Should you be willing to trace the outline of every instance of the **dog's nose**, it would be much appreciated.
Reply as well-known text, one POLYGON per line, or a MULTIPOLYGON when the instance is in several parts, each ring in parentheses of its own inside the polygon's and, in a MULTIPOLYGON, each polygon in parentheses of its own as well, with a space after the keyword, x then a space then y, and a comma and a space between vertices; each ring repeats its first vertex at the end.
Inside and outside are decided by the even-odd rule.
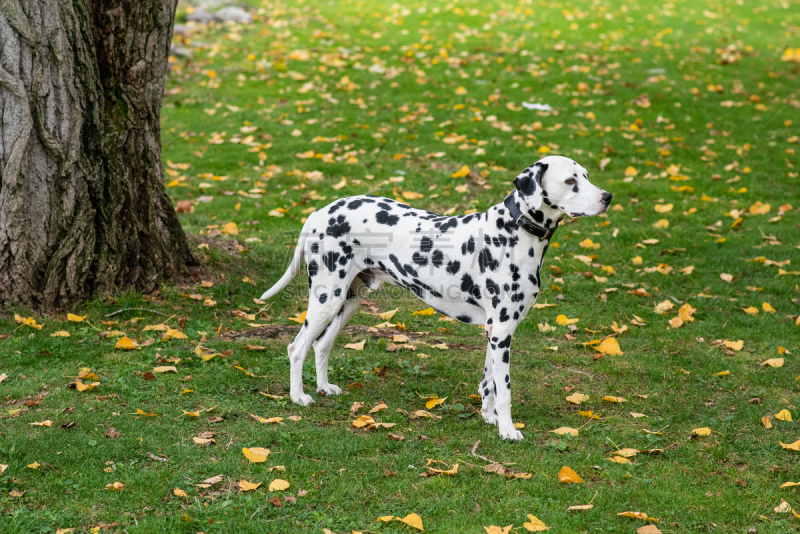
POLYGON ((612 198, 612 194, 607 192, 604 192, 601 198, 603 203, 607 205, 609 205, 612 198))

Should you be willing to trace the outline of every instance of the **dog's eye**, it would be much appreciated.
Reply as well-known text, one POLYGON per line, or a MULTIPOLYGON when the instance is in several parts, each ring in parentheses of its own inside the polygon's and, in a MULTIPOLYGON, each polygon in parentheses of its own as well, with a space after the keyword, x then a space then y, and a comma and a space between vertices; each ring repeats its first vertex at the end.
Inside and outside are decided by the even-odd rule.
POLYGON ((564 182, 568 185, 575 185, 577 182, 575 178, 570 178, 564 182))

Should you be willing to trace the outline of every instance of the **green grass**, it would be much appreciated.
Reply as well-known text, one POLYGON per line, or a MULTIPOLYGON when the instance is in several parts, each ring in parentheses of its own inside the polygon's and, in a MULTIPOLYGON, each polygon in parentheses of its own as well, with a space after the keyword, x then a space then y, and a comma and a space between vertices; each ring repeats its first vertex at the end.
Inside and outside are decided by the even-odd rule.
MULTIPOLYGON (((800 46, 797 2, 546 3, 432 2, 357 2, 258 4, 255 25, 210 28, 176 41, 194 54, 173 61, 164 105, 162 138, 172 198, 194 202, 194 212, 180 217, 205 265, 201 279, 214 285, 165 286, 155 295, 124 294, 74 309, 92 324, 67 322, 65 316, 35 316, 42 330, 16 324, 11 309, 0 320, 4 404, 0 417, 0 520, 2 533, 55 532, 57 528, 136 533, 413 531, 401 523, 375 523, 377 516, 420 514, 427 532, 484 532, 483 525, 513 525, 516 533, 532 513, 557 532, 631 532, 646 523, 616 515, 625 511, 646 512, 664 532, 786 532, 798 529, 800 519, 772 510, 784 499, 800 510, 797 488, 779 488, 786 481, 800 482, 799 453, 780 448, 800 438, 796 423, 773 420, 767 431, 760 418, 787 408, 796 418, 799 386, 798 265, 798 63, 780 61, 784 48, 800 46), (557 305, 533 311, 516 332, 512 353, 514 419, 525 424, 522 443, 505 443, 481 420, 475 394, 484 355, 482 330, 411 313, 426 306, 403 293, 378 292, 363 312, 400 309, 391 321, 404 323, 418 350, 386 353, 384 342, 369 334, 341 335, 331 357, 331 381, 348 387, 346 396, 323 398, 307 409, 260 394, 288 395, 287 336, 256 338, 249 323, 283 325, 306 308, 303 276, 265 307, 252 301, 284 273, 288 239, 309 212, 339 197, 367 193, 396 197, 409 190, 425 195, 411 204, 434 211, 484 209, 501 201, 517 172, 540 158, 542 146, 587 166, 591 181, 613 193, 618 212, 564 224, 548 254, 540 302, 557 305), (397 424, 389 430, 355 430, 349 410, 354 401, 389 405, 376 419, 397 424), (629 328, 617 337, 624 355, 598 358, 583 343, 609 335, 614 321, 629 328), (485 463, 469 453, 479 439, 478 453, 532 475, 529 480, 508 480, 482 469, 485 463), (139 351, 121 351, 99 330, 121 330, 140 342, 157 340, 139 351), (447 396, 446 408, 432 409, 441 419, 411 419, 403 413, 422 409, 428 395, 447 396), (664 450, 621 466, 606 459, 624 447, 664 450), (429 458, 460 465, 456 476, 420 477, 429 458), (98 373, 100 385, 82 393, 68 387, 83 366, 98 373), (164 342, 144 326, 166 322, 189 338, 164 342), (667 323, 685 301, 695 307, 694 321, 672 330, 667 323), (540 333, 536 323, 555 325, 558 314, 580 319, 575 329, 540 333), (266 463, 248 464, 240 449, 257 446, 272 449, 266 463), (582 485, 559 484, 556 474, 566 464, 584 478, 582 485), (729 353, 713 345, 714 340, 744 340, 743 350, 729 353), (782 368, 763 367, 781 346, 789 350, 782 368), (222 354, 205 363, 192 352, 199 343, 222 354), (590 395, 581 408, 567 403, 568 390, 590 395), (778 311, 748 315, 741 309, 765 302, 778 311), (732 45, 741 58, 723 66, 720 51, 732 45), (548 103, 551 113, 521 109, 522 101, 548 103), (225 479, 207 490, 192 485, 220 473, 225 479), (562 425, 581 429, 577 438, 549 433, 562 425), (266 490, 275 477, 292 484, 285 493, 266 490), (214 445, 196 446, 192 437, 214 431, 214 445), (244 494, 233 485, 241 479, 264 484, 244 494), (156 365, 175 365, 178 372, 143 376, 156 365), (748 213, 757 200, 772 206, 766 216, 748 213), (283 424, 259 424, 249 416, 284 417, 283 424), (363 353, 346 349, 344 343, 367 339, 363 353), (669 165, 679 166, 687 181, 670 180, 669 165), (267 500, 278 494, 297 498, 278 507, 267 500), (665 299, 677 303, 662 316, 653 310, 665 299), (566 507, 593 501, 592 510, 569 513, 566 507), (470 178, 450 178, 464 164, 474 171, 470 178), (621 406, 600 401, 606 394, 628 399, 621 406), (215 307, 185 297, 191 293, 212 298, 215 307), (711 437, 690 437, 698 427, 712 428, 711 437), (218 234, 230 222, 236 223, 239 235, 218 234), (594 421, 576 413, 589 408, 602 416, 594 421), (103 489, 116 480, 127 486, 122 492, 103 489), (388 431, 406 436, 405 442, 387 440, 388 431), (669 203, 675 207, 662 215, 653 206, 669 203), (673 268, 668 275, 654 270, 660 263, 673 268), (777 222, 779 205, 793 205, 777 222), (255 320, 238 318, 236 310, 256 315, 255 320), (597 255, 586 265, 574 255, 597 255), (181 362, 159 364, 157 354, 181 362), (738 228, 731 210, 744 212, 738 228), (600 248, 580 247, 587 237, 600 248), (321 157, 297 158, 311 149, 321 157), (196 417, 182 414, 214 407, 196 417), (639 172, 626 182, 628 166, 639 172), (48 419, 52 427, 28 425, 48 419), (447 342, 449 350, 426 347, 447 342), (70 338, 50 336, 67 329, 70 338)), ((372 326, 382 319, 360 312, 352 323, 372 326)), ((306 362, 305 389, 314 389, 313 363, 306 362)))

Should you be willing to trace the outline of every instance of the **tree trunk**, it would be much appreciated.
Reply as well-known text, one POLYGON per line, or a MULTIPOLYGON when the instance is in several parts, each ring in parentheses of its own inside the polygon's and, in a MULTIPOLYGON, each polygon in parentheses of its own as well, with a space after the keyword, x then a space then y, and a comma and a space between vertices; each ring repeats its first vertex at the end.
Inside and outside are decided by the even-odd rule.
POLYGON ((130 288, 153 290, 160 279, 184 273, 195 261, 164 185, 160 141, 160 112, 177 0, 0 0, 0 305, 19 303, 40 308, 64 308, 76 302, 130 288))

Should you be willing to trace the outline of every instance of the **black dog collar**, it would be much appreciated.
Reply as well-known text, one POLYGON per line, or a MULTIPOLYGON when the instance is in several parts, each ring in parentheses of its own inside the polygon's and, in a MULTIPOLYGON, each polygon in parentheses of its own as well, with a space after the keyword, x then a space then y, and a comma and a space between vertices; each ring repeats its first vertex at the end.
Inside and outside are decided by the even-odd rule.
POLYGON ((549 240, 554 234, 558 227, 549 228, 539 224, 532 220, 521 212, 514 201, 514 190, 504 200, 504 204, 508 209, 511 216, 517 225, 527 232, 543 240, 549 240))

